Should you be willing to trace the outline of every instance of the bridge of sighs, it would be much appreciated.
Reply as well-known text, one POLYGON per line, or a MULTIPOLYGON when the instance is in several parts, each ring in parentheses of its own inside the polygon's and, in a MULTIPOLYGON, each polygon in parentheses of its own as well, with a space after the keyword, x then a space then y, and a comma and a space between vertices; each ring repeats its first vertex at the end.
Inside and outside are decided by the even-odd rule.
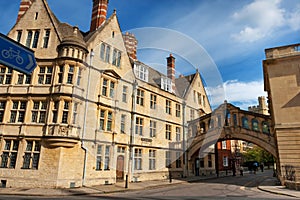
POLYGON ((269 116, 252 112, 243 110, 230 104, 225 102, 225 103, 218 107, 215 111, 210 114, 206 115, 194 120, 189 123, 189 129, 187 145, 188 159, 190 163, 202 153, 202 154, 212 145, 216 143, 221 140, 241 140, 245 141, 250 142, 259 146, 267 151, 277 158, 275 138, 270 129, 271 121, 271 117, 269 116))

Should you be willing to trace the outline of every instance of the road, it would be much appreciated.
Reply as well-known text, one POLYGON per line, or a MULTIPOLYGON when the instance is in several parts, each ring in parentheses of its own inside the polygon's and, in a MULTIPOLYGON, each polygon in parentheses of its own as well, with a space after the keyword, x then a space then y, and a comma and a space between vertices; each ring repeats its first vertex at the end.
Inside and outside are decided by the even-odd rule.
POLYGON ((244 199, 248 200, 253 199, 257 200, 264 199, 279 199, 283 200, 290 199, 297 199, 291 197, 267 193, 257 189, 257 186, 263 182, 267 178, 271 177, 271 171, 266 171, 268 172, 253 174, 245 174, 244 176, 228 177, 207 180, 199 182, 178 184, 169 186, 137 191, 131 191, 119 193, 103 194, 88 196, 75 196, 53 197, 46 197, 22 196, 0 196, 0 200, 32 200, 36 199, 51 200, 58 199, 91 200, 96 199, 100 200, 104 199, 109 200, 138 200, 136 199, 145 200, 174 200, 178 199, 183 200, 217 200, 224 199, 229 200, 244 199))

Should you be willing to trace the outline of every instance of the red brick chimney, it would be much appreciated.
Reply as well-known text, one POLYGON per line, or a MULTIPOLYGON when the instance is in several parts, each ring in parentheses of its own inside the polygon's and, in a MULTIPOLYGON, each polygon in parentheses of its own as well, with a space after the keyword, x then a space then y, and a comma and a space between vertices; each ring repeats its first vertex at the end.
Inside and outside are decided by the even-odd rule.
POLYGON ((173 81, 171 82, 175 82, 175 57, 171 56, 173 55, 171 53, 169 57, 167 57, 167 77, 173 81))
POLYGON ((172 84, 172 91, 175 91, 175 57, 171 56, 173 55, 171 53, 169 57, 167 57, 167 76, 170 80, 171 78, 172 84))
POLYGON ((123 38, 127 52, 129 57, 133 60, 137 60, 137 46, 138 42, 135 36, 131 33, 125 32, 127 33, 123 34, 123 38))
POLYGON ((20 19, 26 12, 30 7, 33 1, 34 0, 21 0, 20 4, 19 13, 18 11, 17 23, 20 19))
POLYGON ((106 20, 108 6, 109 0, 93 0, 93 5, 91 21, 90 30, 91 32, 97 30, 106 20))

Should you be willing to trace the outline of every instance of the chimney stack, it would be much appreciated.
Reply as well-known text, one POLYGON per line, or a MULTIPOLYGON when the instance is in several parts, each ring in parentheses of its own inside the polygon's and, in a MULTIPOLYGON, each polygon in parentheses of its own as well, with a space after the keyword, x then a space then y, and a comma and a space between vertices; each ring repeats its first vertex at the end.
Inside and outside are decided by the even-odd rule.
POLYGON ((90 30, 91 32, 97 30, 106 20, 108 6, 109 0, 93 0, 93 5, 91 21, 90 30))
POLYGON ((129 57, 133 60, 137 60, 137 46, 138 42, 134 35, 131 33, 126 32, 123 36, 124 43, 129 57))
POLYGON ((171 78, 172 84, 172 91, 175 91, 175 56, 174 58, 172 54, 171 53, 169 57, 167 57, 167 76, 170 80, 171 78))
POLYGON ((34 0, 21 0, 20 5, 20 6, 17 19, 16 21, 17 23, 20 19, 26 12, 30 7, 33 1, 34 0))

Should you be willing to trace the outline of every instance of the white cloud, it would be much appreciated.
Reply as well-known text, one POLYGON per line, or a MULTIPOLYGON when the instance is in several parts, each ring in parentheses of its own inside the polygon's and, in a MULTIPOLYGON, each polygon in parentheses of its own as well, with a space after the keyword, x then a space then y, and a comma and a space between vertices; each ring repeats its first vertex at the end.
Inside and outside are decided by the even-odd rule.
POLYGON ((231 81, 226 81, 223 85, 223 87, 221 86, 213 88, 207 87, 209 88, 206 88, 210 97, 212 107, 216 107, 224 102, 224 100, 228 100, 226 101, 235 105, 242 108, 243 109, 247 109, 249 105, 250 106, 258 104, 257 99, 260 96, 264 96, 268 95, 264 91, 264 86, 263 81, 262 81, 240 82, 236 80, 229 80, 231 81), (223 95, 225 91, 225 99, 222 98, 222 93, 223 95))
POLYGON ((291 29, 295 31, 300 30, 300 4, 299 4, 295 7, 295 11, 288 14, 287 19, 287 23, 290 27, 291 29))
POLYGON ((245 6, 239 11, 234 13, 233 16, 234 21, 241 26, 242 26, 242 30, 238 33, 232 35, 233 38, 241 42, 252 42, 261 39, 270 35, 276 30, 284 25, 286 20, 284 15, 286 11, 280 7, 281 0, 256 0, 251 3, 245 6))

